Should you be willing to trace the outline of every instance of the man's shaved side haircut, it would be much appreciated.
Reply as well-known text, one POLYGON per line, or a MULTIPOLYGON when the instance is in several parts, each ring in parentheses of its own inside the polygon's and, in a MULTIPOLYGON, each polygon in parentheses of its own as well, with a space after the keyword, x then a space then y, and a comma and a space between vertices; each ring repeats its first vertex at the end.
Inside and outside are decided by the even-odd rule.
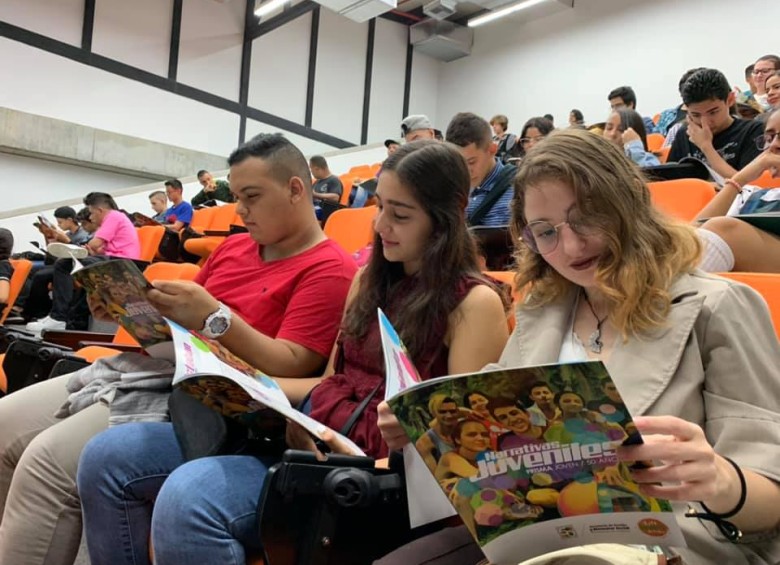
POLYGON ((267 162, 270 166, 272 176, 280 183, 287 184, 292 177, 299 177, 306 188, 311 189, 311 174, 306 160, 301 151, 281 134, 275 133, 273 134, 260 134, 247 141, 232 152, 228 159, 228 166, 233 166, 242 162, 251 157, 259 158, 267 162))

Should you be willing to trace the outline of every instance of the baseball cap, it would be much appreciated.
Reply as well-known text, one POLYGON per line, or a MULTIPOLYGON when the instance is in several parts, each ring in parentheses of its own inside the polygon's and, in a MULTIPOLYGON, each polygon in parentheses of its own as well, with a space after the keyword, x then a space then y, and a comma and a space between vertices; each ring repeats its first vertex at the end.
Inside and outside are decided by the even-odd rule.
POLYGON ((384 142, 384 146, 388 149, 391 144, 399 145, 401 144, 397 141, 393 139, 387 139, 384 142))
POLYGON ((401 124, 402 135, 405 136, 410 132, 423 129, 434 129, 432 124, 426 115, 411 115, 404 118, 401 124))

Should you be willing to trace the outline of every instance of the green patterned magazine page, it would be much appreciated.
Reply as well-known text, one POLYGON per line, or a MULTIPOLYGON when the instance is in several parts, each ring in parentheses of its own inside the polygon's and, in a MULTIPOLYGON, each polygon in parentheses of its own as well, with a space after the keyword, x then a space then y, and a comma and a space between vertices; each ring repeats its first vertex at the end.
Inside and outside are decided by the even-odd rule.
POLYGON ((669 501, 643 496, 631 477, 627 463, 617 461, 615 447, 642 441, 612 379, 601 362, 580 363, 509 369, 434 379, 409 387, 388 400, 391 408, 425 461, 427 467, 493 565, 511 564, 566 547, 598 543, 609 543, 684 546, 684 541, 669 501))

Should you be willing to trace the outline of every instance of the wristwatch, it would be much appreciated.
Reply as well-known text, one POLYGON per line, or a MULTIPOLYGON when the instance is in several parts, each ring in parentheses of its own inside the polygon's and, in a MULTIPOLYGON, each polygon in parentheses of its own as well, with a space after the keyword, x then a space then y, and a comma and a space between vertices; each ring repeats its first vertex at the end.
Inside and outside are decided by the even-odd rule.
POLYGON ((232 318, 232 311, 224 304, 221 301, 217 310, 211 313, 205 320, 204 325, 200 332, 204 336, 212 339, 216 339, 222 336, 229 330, 232 318))

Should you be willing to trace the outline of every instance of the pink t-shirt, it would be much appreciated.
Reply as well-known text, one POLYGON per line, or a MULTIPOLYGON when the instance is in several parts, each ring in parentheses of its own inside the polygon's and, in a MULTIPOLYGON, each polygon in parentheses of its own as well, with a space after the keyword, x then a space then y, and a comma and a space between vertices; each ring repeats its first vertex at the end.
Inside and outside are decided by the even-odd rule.
POLYGON ((116 210, 112 210, 106 215, 101 224, 94 237, 99 238, 105 242, 104 254, 109 256, 116 257, 134 259, 140 259, 140 243, 136 229, 126 215, 116 210))

